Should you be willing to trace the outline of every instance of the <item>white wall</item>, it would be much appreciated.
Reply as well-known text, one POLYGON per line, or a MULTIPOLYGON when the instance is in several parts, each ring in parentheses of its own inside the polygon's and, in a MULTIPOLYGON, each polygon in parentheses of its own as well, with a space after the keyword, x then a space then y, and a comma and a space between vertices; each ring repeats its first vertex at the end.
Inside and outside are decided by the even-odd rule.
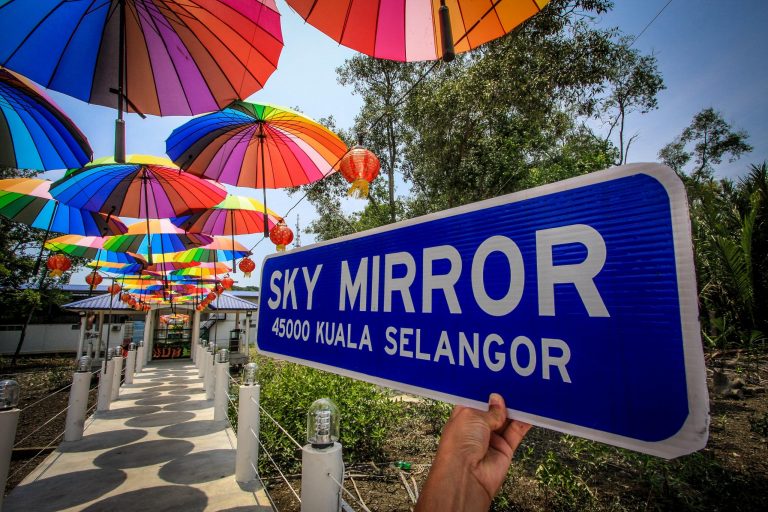
MULTIPOLYGON (((36 354, 60 352, 67 352, 76 353, 78 344, 80 329, 78 324, 32 324, 28 326, 21 354, 36 354)), ((21 330, 8 331, 3 329, 0 333, 0 354, 7 355, 14 353, 20 336, 21 330)), ((120 329, 115 331, 110 328, 109 333, 109 343, 111 347, 122 344, 124 328, 124 324, 112 324, 120 329)), ((98 331, 91 333, 95 350, 98 344, 98 331)), ((102 343, 102 349, 105 344, 107 336, 106 328, 110 326, 106 325, 102 343)), ((83 345, 88 348, 88 337, 83 345)))

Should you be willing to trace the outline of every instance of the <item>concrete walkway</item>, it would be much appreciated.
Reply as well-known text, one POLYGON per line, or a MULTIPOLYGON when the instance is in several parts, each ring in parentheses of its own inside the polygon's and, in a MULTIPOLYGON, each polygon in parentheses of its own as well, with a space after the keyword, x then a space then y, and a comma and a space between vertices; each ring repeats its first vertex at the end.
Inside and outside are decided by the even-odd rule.
POLYGON ((63 443, 5 498, 3 512, 87 511, 138 512, 184 511, 189 512, 217 511, 221 512, 272 511, 267 496, 259 486, 247 487, 236 483, 234 477, 236 437, 227 424, 213 422, 213 400, 207 401, 194 365, 186 362, 153 363, 136 376, 133 385, 121 388, 119 400, 113 402, 110 410, 87 420, 84 438, 78 442, 63 443))

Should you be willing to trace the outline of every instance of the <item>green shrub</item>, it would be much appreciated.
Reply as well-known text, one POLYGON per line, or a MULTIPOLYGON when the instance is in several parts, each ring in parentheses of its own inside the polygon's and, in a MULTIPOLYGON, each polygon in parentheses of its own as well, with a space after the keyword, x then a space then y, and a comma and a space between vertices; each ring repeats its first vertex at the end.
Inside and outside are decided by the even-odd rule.
MULTIPOLYGON (((306 440, 306 416, 309 406, 318 398, 331 398, 340 410, 340 441, 344 447, 344 460, 352 462, 381 460, 387 428, 398 415, 399 407, 389 400, 389 392, 371 384, 295 364, 276 361, 260 356, 257 361, 260 367, 259 380, 261 384, 261 403, 265 410, 290 433, 302 446, 306 440)), ((270 419, 262 415, 261 426, 261 440, 284 471, 297 470, 300 466, 300 454, 297 447, 278 429, 270 419)), ((272 470, 270 461, 262 460, 262 468, 272 470)))

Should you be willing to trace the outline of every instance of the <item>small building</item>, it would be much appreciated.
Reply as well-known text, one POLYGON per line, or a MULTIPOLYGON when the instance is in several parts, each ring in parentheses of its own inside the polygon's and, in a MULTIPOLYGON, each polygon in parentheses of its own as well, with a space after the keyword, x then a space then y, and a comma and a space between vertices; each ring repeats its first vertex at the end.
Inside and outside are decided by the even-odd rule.
MULTIPOLYGON (((38 317, 37 321, 29 325, 21 354, 70 353, 77 356, 86 353, 98 360, 109 347, 122 346, 127 347, 129 343, 144 341, 150 359, 175 359, 189 357, 192 339, 216 342, 217 348, 228 348, 232 353, 231 362, 236 365, 247 360, 248 347, 254 342, 255 320, 253 315, 257 308, 258 291, 231 291, 222 293, 204 312, 197 312, 192 304, 155 305, 149 312, 136 311, 118 299, 120 295, 112 296, 106 293, 106 287, 97 287, 89 298, 87 285, 65 285, 64 290, 70 293, 73 302, 62 305, 55 311, 38 317), (196 336, 194 327, 196 315, 198 327, 196 336)), ((0 325, 0 354, 13 354, 18 343, 22 324, 0 325)))

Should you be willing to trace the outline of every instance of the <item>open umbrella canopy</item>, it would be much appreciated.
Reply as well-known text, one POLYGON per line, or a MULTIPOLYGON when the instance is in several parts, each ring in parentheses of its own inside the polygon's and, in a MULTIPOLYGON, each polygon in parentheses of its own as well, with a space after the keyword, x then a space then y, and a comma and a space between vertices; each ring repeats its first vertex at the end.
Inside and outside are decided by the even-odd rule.
POLYGON ((206 277, 223 274, 231 272, 232 268, 221 262, 202 264, 200 266, 180 269, 171 272, 172 276, 206 277))
POLYGON ((130 226, 125 234, 109 237, 105 241, 103 247, 108 250, 118 252, 132 252, 147 256, 151 254, 156 257, 165 253, 174 253, 186 250, 195 246, 207 245, 213 241, 213 237, 208 235, 196 233, 188 233, 176 226, 167 219, 158 219, 145 222, 136 222, 130 226))
POLYGON ((118 276, 138 275, 145 267, 145 265, 140 263, 136 264, 114 264, 110 263, 105 265, 103 264, 96 264, 96 261, 92 261, 87 264, 87 266, 97 269, 108 274, 112 274, 118 276))
POLYGON ((152 272, 160 274, 164 272, 170 272, 175 270, 182 269, 199 266, 201 264, 198 262, 185 262, 167 261, 165 262, 159 262, 149 266, 147 269, 148 272, 152 272))
MULTIPOLYGON (((265 206, 255 199, 248 197, 228 194, 222 202, 212 208, 186 216, 170 219, 174 224, 189 231, 205 233, 213 235, 243 235, 264 232, 264 218, 265 206)), ((266 209, 268 217, 268 227, 270 231, 281 217, 273 211, 266 209)))
POLYGON ((131 218, 156 219, 176 217, 215 206, 227 196, 224 187, 209 180, 204 180, 178 169, 165 159, 143 155, 129 155, 125 163, 116 163, 110 159, 99 159, 92 164, 72 172, 52 184, 51 194, 54 198, 73 207, 131 218))
POLYGON ((51 1, 7 0, 0 3, 0 64, 23 74, 44 86, 91 103, 113 107, 117 105, 116 91, 123 90, 131 110, 158 115, 191 115, 216 110, 237 99, 246 98, 261 88, 275 69, 283 46, 279 14, 274 0, 62 0, 51 1), (125 38, 121 42, 121 27, 125 38))
POLYGON ((86 138, 73 122, 59 108, 56 104, 31 82, 22 76, 0 67, 0 167, 8 167, 26 169, 47 170, 80 167, 92 159, 92 150, 86 138))
POLYGON ((315 121, 293 110, 266 104, 256 104, 238 101, 221 111, 195 118, 173 131, 166 143, 167 153, 176 164, 194 174, 228 184, 256 188, 274 188, 293 187, 313 182, 327 176, 338 161, 347 151, 347 145, 335 134, 315 121))
POLYGON ((440 59, 443 55, 443 33, 440 17, 441 4, 445 4, 450 19, 451 37, 456 53, 465 52, 506 34, 546 6, 550 0, 419 0, 399 1, 377 0, 286 0, 289 5, 310 24, 344 46, 373 57, 408 62, 440 59))
POLYGON ((146 265, 146 260, 138 254, 108 251, 102 248, 106 240, 106 237, 102 237, 71 235, 65 235, 49 240, 45 244, 45 248, 57 252, 62 252, 71 256, 88 258, 97 262, 126 263, 136 264, 137 263, 142 263, 146 265))
POLYGON ((0 214, 13 221, 23 223, 32 227, 58 233, 93 236, 124 234, 127 230, 126 225, 116 217, 71 207, 54 200, 49 191, 51 181, 33 178, 13 178, 0 180, 0 214))
POLYGON ((225 237, 214 237, 214 241, 208 245, 194 248, 172 255, 171 260, 182 262, 220 262, 240 258, 250 254, 250 251, 243 245, 235 240, 225 237))

